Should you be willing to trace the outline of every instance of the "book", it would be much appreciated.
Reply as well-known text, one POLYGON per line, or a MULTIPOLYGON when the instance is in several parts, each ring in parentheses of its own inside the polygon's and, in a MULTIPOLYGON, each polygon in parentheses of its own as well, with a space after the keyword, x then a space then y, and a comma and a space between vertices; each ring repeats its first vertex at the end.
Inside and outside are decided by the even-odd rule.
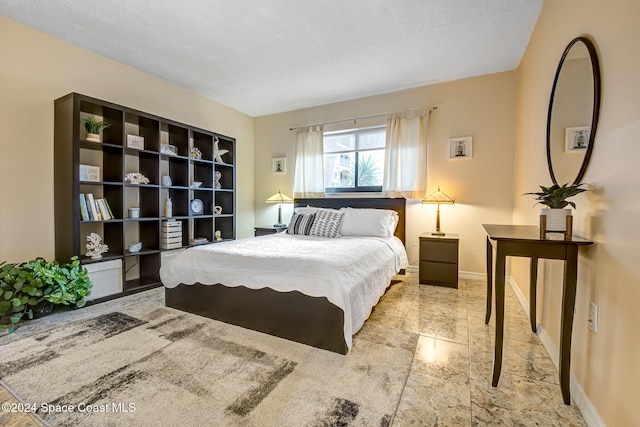
POLYGON ((85 195, 81 192, 79 196, 80 200, 80 212, 82 221, 89 221, 89 219, 85 195))
POLYGON ((97 218, 98 220, 102 220, 103 219, 98 205, 97 201, 94 200, 94 203, 95 209, 97 213, 97 218))
POLYGON ((88 208, 91 212, 91 216, 93 221, 99 220, 98 212, 96 208, 95 201, 92 193, 87 193, 86 196, 88 204, 88 208))
POLYGON ((110 217, 110 219, 115 219, 115 218, 108 202, 106 198, 103 199, 108 212, 110 217))
POLYGON ((104 201, 106 199, 102 198, 101 199, 97 199, 96 202, 98 209, 103 220, 107 220, 111 219, 110 217, 104 201))

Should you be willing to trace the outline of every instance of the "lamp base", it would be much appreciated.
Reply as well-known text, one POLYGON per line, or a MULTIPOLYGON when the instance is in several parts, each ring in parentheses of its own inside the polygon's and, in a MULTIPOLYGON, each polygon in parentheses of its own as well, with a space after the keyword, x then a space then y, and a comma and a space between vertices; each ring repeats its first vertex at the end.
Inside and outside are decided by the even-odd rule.
POLYGON ((444 232, 439 231, 438 231, 431 232, 431 235, 438 236, 444 236, 447 234, 444 232))
POLYGON ((279 223, 277 224, 272 225, 275 227, 287 227, 287 224, 279 223))

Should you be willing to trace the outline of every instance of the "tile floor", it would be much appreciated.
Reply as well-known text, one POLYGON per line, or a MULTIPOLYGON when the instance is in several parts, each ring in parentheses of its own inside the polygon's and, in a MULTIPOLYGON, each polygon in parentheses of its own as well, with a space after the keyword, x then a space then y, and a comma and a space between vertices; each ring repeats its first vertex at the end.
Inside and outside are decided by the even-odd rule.
MULTIPOLYGON (((409 273, 400 282, 391 287, 377 306, 362 331, 368 334, 378 333, 382 339, 390 333, 389 329, 409 330, 420 334, 411 370, 392 424, 396 426, 584 426, 584 422, 575 404, 568 406, 563 403, 556 369, 536 335, 531 332, 528 320, 512 290, 507 288, 505 307, 505 336, 503 368, 498 388, 491 387, 493 352, 494 318, 488 326, 484 324, 486 290, 485 282, 462 279, 458 290, 418 284, 417 274, 409 273)), ((83 309, 82 315, 88 317, 107 309, 106 305, 134 305, 142 299, 152 297, 155 290, 83 309)), ((0 426, 39 426, 39 422, 25 414, 0 413, 0 426)), ((46 327, 47 317, 24 326, 25 331, 46 327)), ((16 402, 14 397, 0 386, 0 402, 16 402)), ((74 312, 74 319, 78 319, 79 312, 74 312)))
POLYGON ((503 367, 498 388, 491 387, 495 325, 493 315, 490 324, 485 326, 486 285, 485 281, 461 280, 458 289, 417 284, 417 274, 408 273, 406 280, 389 290, 367 323, 379 322, 420 333, 411 371, 393 422, 393 426, 484 426, 488 425, 521 426, 585 426, 584 420, 575 405, 564 405, 558 381, 558 373, 536 334, 531 332, 529 321, 512 289, 507 289, 505 305, 505 334, 503 367))

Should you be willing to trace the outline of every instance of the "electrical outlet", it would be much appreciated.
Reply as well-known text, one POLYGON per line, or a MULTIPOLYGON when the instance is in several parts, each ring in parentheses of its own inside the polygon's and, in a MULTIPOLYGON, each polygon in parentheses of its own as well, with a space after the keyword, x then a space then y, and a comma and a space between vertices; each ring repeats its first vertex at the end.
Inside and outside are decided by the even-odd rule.
POLYGON ((590 305, 590 309, 588 323, 589 321, 589 328, 595 333, 599 332, 598 331, 598 307, 595 303, 591 302, 590 305))

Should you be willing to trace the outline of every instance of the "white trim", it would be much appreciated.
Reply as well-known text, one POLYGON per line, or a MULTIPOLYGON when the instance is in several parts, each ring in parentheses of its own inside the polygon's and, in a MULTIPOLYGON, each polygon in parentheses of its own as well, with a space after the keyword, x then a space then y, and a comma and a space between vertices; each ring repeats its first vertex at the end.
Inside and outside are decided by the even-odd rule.
POLYGON ((465 271, 459 271, 459 278, 462 279, 477 280, 486 281, 486 273, 471 272, 465 271))
MULTIPOLYGON (((570 387, 572 399, 580 411, 588 427, 607 427, 603 421, 581 385, 572 373, 570 375, 570 387)), ((539 322, 537 325, 537 334, 543 346, 557 369, 559 369, 559 351, 555 346, 543 327, 539 322)), ((507 281, 511 286, 517 298, 529 318, 529 302, 518 286, 516 280, 511 276, 507 276, 507 281)))

